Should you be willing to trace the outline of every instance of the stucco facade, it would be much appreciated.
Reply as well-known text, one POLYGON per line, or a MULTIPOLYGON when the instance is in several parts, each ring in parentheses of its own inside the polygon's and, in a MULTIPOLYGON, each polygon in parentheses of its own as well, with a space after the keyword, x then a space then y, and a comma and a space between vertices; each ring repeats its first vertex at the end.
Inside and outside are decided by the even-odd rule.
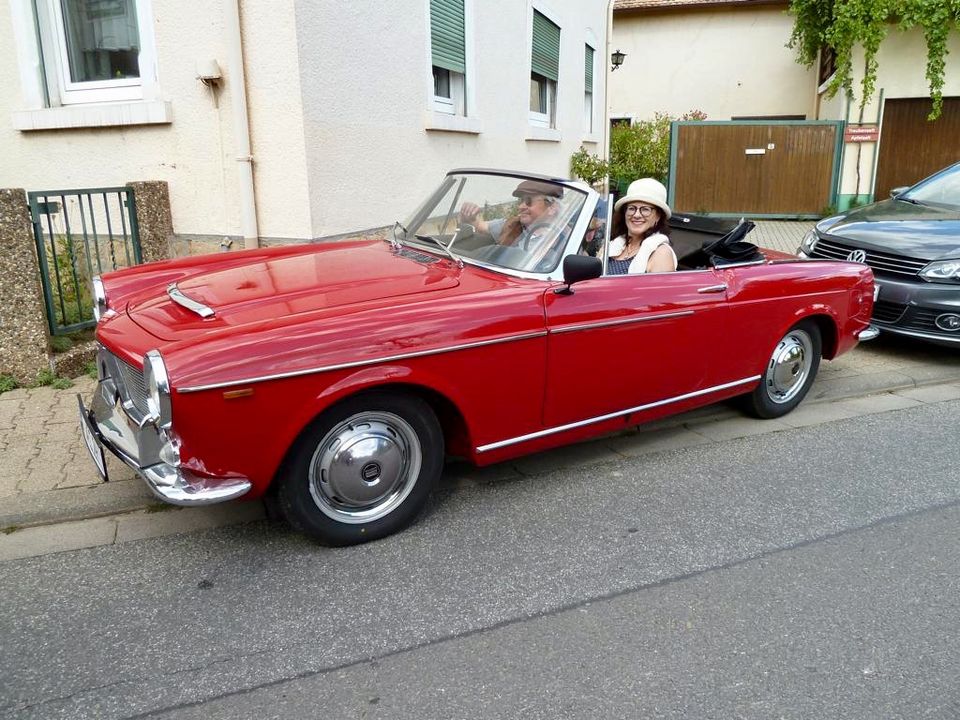
POLYGON ((814 120, 816 100, 815 71, 796 64, 791 51, 784 47, 791 34, 792 18, 785 13, 786 3, 779 4, 714 7, 663 7, 615 12, 611 45, 627 54, 623 66, 610 76, 610 116, 650 119, 656 111, 677 116, 694 109, 706 112, 708 120, 726 120, 746 116, 798 116, 814 120))
MULTIPOLYGON (((503 166, 568 176, 570 155, 584 143, 598 153, 605 143, 606 0, 569 3, 556 0, 465 0, 468 114, 459 124, 432 111, 430 0, 399 3, 254 3, 239 1, 239 7, 258 233, 263 242, 309 240, 385 225, 405 216, 447 169, 459 166, 503 166), (531 17, 536 9, 561 28, 560 65, 554 128, 545 131, 529 125, 531 17), (584 124, 584 43, 597 50, 593 134, 584 124)), ((230 109, 236 84, 227 58, 228 8, 223 2, 149 1, 156 74, 151 109, 160 114, 149 124, 117 124, 115 111, 103 123, 90 122, 91 107, 86 108, 85 127, 34 129, 55 122, 40 93, 30 0, 13 0, 0 14, 0 185, 32 190, 121 185, 129 181, 158 180, 168 182, 174 229, 179 237, 213 239, 242 237, 237 123, 230 109), (215 90, 197 80, 197 66, 216 59, 224 75, 215 90)), ((85 112, 75 108, 59 111, 68 123, 85 112)))
MULTIPOLYGON (((622 69, 611 74, 609 84, 610 118, 650 119, 657 111, 677 117, 693 109, 705 112, 708 120, 717 121, 751 118, 860 121, 859 98, 828 97, 818 85, 817 68, 807 68, 797 63, 795 51, 787 47, 794 21, 785 2, 750 2, 734 0, 615 0, 611 46, 627 53, 622 69)), ((874 98, 864 107, 863 123, 881 123, 884 100, 929 97, 928 81, 925 76, 926 47, 921 30, 901 31, 892 25, 878 52, 879 71, 874 98)), ((836 195, 839 208, 872 200, 878 143, 845 143, 840 154, 841 168, 836 195)), ((954 32, 949 35, 944 97, 960 95, 960 36, 954 32)), ((862 51, 854 55, 854 91, 859 94, 863 63, 862 51)))

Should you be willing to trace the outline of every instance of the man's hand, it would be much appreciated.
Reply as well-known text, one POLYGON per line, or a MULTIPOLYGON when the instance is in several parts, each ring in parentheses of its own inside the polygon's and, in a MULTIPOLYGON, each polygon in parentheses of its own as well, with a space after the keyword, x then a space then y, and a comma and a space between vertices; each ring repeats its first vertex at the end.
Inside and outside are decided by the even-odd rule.
POLYGON ((481 216, 481 208, 476 204, 469 202, 462 203, 459 213, 460 222, 466 222, 471 224, 481 233, 489 234, 487 223, 481 216))

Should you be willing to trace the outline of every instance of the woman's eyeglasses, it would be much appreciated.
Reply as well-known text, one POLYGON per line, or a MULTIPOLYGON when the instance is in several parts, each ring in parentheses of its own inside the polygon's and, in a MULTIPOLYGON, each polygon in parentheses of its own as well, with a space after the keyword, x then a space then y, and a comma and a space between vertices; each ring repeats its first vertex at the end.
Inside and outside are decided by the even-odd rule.
POLYGON ((646 218, 652 215, 655 209, 653 206, 641 206, 631 205, 627 207, 625 213, 627 217, 639 214, 641 217, 646 218))

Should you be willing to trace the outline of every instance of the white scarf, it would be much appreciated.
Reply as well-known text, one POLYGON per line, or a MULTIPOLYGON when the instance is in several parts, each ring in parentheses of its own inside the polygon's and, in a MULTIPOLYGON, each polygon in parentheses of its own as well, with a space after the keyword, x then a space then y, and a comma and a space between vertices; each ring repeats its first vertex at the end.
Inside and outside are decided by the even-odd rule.
MULTIPOLYGON (((643 240, 637 253, 632 260, 628 269, 628 274, 645 273, 650 257, 656 249, 662 245, 666 245, 673 257, 673 269, 676 270, 677 264, 677 257, 670 246, 668 237, 660 233, 654 233, 643 240)), ((626 246, 626 237, 622 235, 610 241, 608 256, 613 258, 621 254, 626 246)))

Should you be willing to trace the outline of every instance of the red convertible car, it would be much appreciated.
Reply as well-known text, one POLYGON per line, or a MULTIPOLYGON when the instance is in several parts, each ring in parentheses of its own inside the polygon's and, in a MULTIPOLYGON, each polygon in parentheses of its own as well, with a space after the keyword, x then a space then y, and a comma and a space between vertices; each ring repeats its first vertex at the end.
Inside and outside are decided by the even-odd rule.
POLYGON ((180 505, 200 505, 273 493, 292 526, 328 544, 351 544, 383 537, 414 522, 438 480, 446 456, 458 456, 482 466, 620 429, 739 395, 758 417, 776 417, 793 410, 810 388, 822 357, 834 358, 867 337, 874 296, 872 271, 862 264, 806 260, 748 245, 737 235, 676 243, 677 272, 608 275, 594 236, 610 225, 606 201, 583 183, 504 171, 454 170, 413 214, 383 239, 266 248, 147 264, 95 278, 99 383, 88 409, 80 400, 81 429, 102 473, 104 447, 132 467, 161 499, 180 505), (551 211, 534 224, 525 214, 533 202, 521 189, 536 189, 550 200, 551 211))

